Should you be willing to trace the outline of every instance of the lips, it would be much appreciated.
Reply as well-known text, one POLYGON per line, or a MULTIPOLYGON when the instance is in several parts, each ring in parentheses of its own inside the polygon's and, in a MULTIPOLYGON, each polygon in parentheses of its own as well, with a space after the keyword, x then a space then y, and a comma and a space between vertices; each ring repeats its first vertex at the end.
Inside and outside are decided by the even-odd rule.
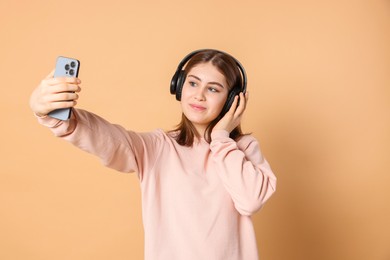
POLYGON ((190 104, 190 107, 195 110, 198 111, 204 111, 206 108, 200 105, 192 104, 190 104))

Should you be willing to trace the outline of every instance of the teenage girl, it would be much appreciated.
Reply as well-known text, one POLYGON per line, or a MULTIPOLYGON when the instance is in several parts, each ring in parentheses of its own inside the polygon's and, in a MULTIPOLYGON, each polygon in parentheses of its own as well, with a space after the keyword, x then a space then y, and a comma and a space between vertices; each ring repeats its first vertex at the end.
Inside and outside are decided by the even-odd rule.
POLYGON ((258 211, 274 192, 276 187, 276 178, 260 150, 258 141, 251 134, 244 134, 239 126, 248 101, 245 71, 240 63, 229 54, 216 50, 207 49, 193 52, 186 56, 179 65, 171 83, 171 91, 181 103, 182 118, 176 129, 165 131, 159 129, 145 133, 138 133, 110 123, 104 119, 88 111, 74 108, 80 89, 80 79, 67 77, 53 78, 53 72, 46 77, 33 92, 30 99, 30 106, 41 124, 47 127, 57 136, 92 154, 98 156, 104 165, 125 173, 135 172, 139 179, 142 195, 142 208, 145 237, 145 260, 245 260, 258 259, 257 245, 251 215, 258 211), (72 108, 71 119, 63 121, 48 116, 49 112, 60 108, 72 108))

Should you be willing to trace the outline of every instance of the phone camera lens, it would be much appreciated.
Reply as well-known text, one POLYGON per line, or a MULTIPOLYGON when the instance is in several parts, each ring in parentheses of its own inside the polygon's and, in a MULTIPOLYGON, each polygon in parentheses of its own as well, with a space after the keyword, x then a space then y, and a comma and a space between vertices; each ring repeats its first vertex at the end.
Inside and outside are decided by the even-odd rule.
POLYGON ((75 70, 71 69, 70 68, 69 73, 72 77, 74 75, 74 71, 75 70))
POLYGON ((70 64, 71 67, 74 68, 76 67, 76 64, 73 60, 70 64))
POLYGON ((69 64, 66 64, 65 66, 65 70, 67 70, 67 72, 70 68, 69 64))

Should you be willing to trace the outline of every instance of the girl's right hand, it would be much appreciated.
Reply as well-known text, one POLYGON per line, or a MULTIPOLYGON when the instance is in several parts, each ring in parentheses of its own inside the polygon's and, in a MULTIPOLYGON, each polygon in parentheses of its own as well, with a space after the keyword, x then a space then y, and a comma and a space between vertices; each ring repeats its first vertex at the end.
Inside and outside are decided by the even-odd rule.
POLYGON ((32 93, 30 97, 30 106, 32 110, 36 115, 41 117, 46 115, 52 111, 57 109, 64 108, 69 108, 73 107, 77 104, 78 94, 76 94, 82 90, 79 86, 81 82, 78 78, 70 77, 63 77, 53 78, 54 70, 44 79, 43 79, 36 89, 32 93))

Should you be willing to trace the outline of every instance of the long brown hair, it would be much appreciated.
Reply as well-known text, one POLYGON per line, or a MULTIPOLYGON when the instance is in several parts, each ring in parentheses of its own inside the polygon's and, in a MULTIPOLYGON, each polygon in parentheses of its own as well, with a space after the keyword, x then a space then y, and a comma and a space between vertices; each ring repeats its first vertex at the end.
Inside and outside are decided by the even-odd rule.
MULTIPOLYGON (((241 73, 237 66, 236 61, 230 56, 222 52, 215 50, 204 50, 194 55, 188 62, 184 69, 187 74, 193 67, 199 64, 209 62, 217 68, 224 76, 228 85, 229 93, 234 88, 242 86, 242 78, 241 73)), ((200 136, 196 129, 190 120, 182 113, 182 120, 172 132, 177 132, 176 140, 180 145, 189 146, 189 147, 193 145, 195 137, 200 139, 200 136)), ((222 113, 208 125, 204 134, 204 138, 207 142, 211 143, 211 133, 214 127, 224 115, 222 113)), ((243 135, 240 124, 229 135, 232 139, 236 140, 243 135)))

